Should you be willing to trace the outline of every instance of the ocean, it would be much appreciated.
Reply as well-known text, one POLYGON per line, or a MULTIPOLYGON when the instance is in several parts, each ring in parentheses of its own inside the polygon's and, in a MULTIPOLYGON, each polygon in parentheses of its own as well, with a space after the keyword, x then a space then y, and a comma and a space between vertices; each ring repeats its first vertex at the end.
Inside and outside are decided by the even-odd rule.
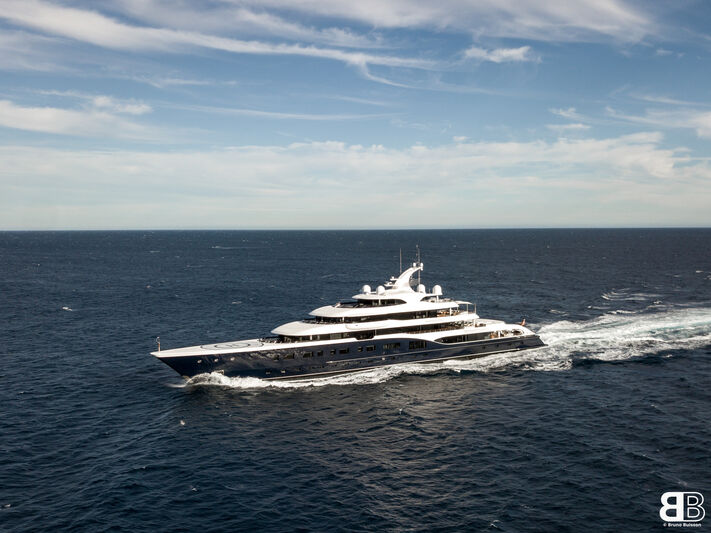
POLYGON ((695 491, 711 501, 711 229, 548 229, 542 230, 1 232, 0 242, 0 531, 409 531, 661 531, 660 498, 667 491, 695 491), (398 273, 400 249, 405 262, 413 261, 416 244, 421 248, 424 285, 441 284, 445 296, 474 301, 481 317, 526 322, 549 345, 542 349, 432 365, 406 365, 313 381, 273 382, 208 375, 186 382, 150 354, 160 336, 162 349, 262 336, 281 323, 303 318, 314 308, 345 299, 398 273))

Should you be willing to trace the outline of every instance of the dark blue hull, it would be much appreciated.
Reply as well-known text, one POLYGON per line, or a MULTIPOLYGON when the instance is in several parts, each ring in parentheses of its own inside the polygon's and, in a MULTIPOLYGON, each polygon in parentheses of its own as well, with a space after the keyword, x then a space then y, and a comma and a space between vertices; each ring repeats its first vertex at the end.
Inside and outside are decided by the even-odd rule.
POLYGON ((189 378, 199 374, 217 372, 229 377, 252 377, 269 380, 311 378, 365 370, 389 365, 409 363, 430 363, 453 359, 473 359, 496 353, 522 350, 540 347, 545 345, 536 334, 524 337, 511 337, 453 344, 447 344, 431 341, 415 341, 411 338, 375 340, 298 348, 258 350, 251 352, 212 354, 206 351, 205 355, 197 356, 163 357, 159 358, 185 378, 189 378))

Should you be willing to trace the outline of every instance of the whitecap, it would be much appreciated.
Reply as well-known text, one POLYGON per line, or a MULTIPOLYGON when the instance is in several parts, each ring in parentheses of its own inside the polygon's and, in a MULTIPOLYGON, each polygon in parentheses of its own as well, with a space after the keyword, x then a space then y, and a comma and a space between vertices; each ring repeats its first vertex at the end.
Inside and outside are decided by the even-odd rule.
POLYGON ((608 301, 624 301, 641 302, 660 297, 661 295, 655 293, 635 292, 629 292, 629 289, 620 289, 618 290, 613 290, 602 294, 601 298, 608 301))

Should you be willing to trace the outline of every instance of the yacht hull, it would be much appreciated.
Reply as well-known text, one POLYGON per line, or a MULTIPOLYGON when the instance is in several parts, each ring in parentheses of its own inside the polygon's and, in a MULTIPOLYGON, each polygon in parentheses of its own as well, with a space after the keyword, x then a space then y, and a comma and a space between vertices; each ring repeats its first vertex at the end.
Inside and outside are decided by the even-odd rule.
POLYGON ((506 337, 479 341, 448 344, 432 341, 419 341, 410 337, 372 340, 360 343, 337 343, 326 345, 277 348, 229 353, 210 353, 208 349, 204 354, 197 355, 165 356, 158 352, 153 354, 186 379, 201 374, 216 372, 229 377, 251 377, 268 380, 279 380, 313 378, 367 370, 392 365, 412 363, 432 363, 455 359, 473 359, 497 353, 517 351, 545 346, 537 334, 515 337, 506 337), (408 349, 414 341, 418 344, 418 349, 408 349))

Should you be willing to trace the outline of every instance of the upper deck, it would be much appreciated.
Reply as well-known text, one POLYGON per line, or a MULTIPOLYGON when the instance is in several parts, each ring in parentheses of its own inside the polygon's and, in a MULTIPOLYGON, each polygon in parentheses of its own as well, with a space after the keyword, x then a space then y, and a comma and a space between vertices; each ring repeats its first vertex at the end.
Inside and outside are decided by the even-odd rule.
POLYGON ((416 290, 413 290, 414 276, 423 270, 423 264, 419 261, 400 274, 397 278, 393 277, 387 282, 373 290, 367 285, 363 286, 361 293, 353 296, 354 301, 339 303, 318 308, 310 312, 311 316, 329 319, 342 319, 349 322, 356 318, 392 315, 396 314, 401 315, 408 312, 417 313, 432 311, 450 311, 458 309, 462 305, 474 305, 468 302, 462 302, 442 297, 442 288, 438 285, 432 286, 432 291, 428 293, 424 285, 417 283, 416 290))

